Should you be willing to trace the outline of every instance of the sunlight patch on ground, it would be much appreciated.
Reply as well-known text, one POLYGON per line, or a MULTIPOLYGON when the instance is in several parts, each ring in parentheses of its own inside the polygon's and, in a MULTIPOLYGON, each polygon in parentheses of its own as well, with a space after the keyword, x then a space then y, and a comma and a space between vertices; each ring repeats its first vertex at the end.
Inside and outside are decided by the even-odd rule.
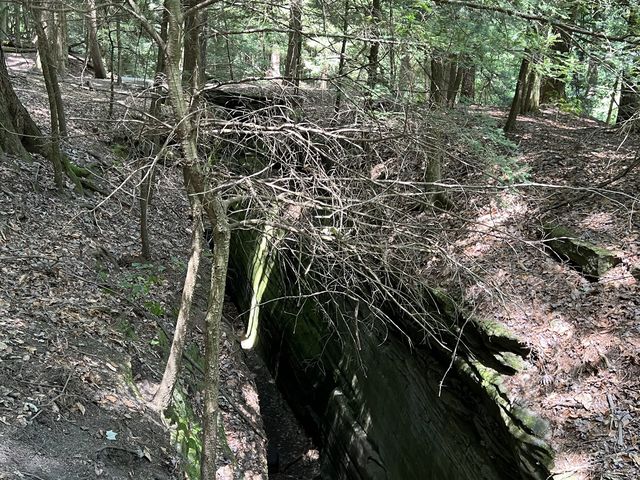
POLYGON ((26 56, 22 54, 7 54, 5 58, 8 69, 14 71, 29 71, 35 68, 35 60, 30 56, 26 56))
POLYGON ((601 232, 605 232, 612 228, 615 220, 611 212, 594 212, 583 219, 579 224, 581 228, 593 230, 601 232))
POLYGON ((553 480, 587 480, 589 477, 588 473, 592 466, 589 456, 584 454, 563 452, 556 457, 553 480))

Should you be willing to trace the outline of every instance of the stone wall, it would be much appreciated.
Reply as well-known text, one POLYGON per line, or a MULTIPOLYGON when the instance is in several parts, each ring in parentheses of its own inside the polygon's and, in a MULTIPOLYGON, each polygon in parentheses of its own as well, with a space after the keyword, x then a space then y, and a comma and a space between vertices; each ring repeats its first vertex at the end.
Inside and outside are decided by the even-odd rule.
MULTIPOLYGON (((416 331, 409 338, 376 322, 361 304, 357 307, 324 295, 298 299, 292 273, 283 268, 273 268, 260 313, 259 346, 279 385, 297 413, 311 430, 323 449, 324 478, 337 479, 449 480, 548 479, 552 453, 543 440, 545 425, 543 421, 512 405, 500 382, 500 375, 477 360, 502 358, 496 345, 519 346, 515 339, 481 331, 478 322, 470 322, 465 337, 475 350, 467 349, 452 363, 448 354, 428 344, 425 336, 416 331)), ((255 235, 239 234, 234 238, 231 256, 231 294, 243 312, 250 304, 249 268, 255 235)), ((410 319, 398 318, 398 324, 411 331, 410 319)), ((440 308, 438 315, 446 315, 449 308, 440 308)), ((489 361, 498 371, 500 363, 489 361)))

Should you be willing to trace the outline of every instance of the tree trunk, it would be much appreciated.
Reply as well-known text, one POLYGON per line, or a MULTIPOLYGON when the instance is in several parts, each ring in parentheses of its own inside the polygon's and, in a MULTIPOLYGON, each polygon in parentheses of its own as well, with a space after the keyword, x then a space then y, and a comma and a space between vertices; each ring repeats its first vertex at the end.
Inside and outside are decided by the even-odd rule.
MULTIPOLYGON (((170 405, 173 391, 176 383, 180 369, 185 342, 188 329, 189 319, 193 296, 195 289, 201 256, 203 235, 202 212, 202 206, 200 198, 196 195, 190 195, 192 222, 192 230, 191 253, 186 272, 179 311, 169 355, 160 385, 154 396, 152 403, 158 411, 163 411, 170 405)), ((186 191, 193 193, 193 188, 185 171, 184 178, 186 191)))
POLYGON ((101 79, 105 79, 107 76, 98 39, 98 28, 97 11, 95 3, 95 0, 87 0, 88 10, 87 24, 88 38, 87 38, 89 54, 92 62, 95 78, 101 79))
POLYGON ((301 71, 302 35, 302 0, 291 0, 290 5, 289 36, 285 67, 285 78, 286 82, 297 87, 299 86, 301 71))
POLYGON ((463 78, 462 82, 461 91, 461 96, 471 101, 475 101, 475 89, 476 71, 476 67, 473 65, 464 68, 463 78))
POLYGON ((205 387, 203 421, 203 445, 201 463, 201 479, 216 479, 216 455, 218 432, 217 428, 219 412, 218 404, 219 390, 219 356, 220 326, 224 304, 230 245, 230 230, 227 217, 226 207, 218 194, 206 193, 204 197, 204 205, 211 223, 214 243, 211 274, 209 302, 205 320, 206 327, 205 334, 205 387))
POLYGON ((4 2, 0 2, 0 44, 6 42, 10 39, 9 34, 10 36, 9 27, 9 17, 10 3, 2 1, 4 2))
POLYGON ((205 403, 203 421, 203 445, 201 461, 201 479, 215 479, 216 469, 215 462, 216 456, 219 383, 219 364, 218 356, 219 332, 224 296, 230 233, 223 201, 219 193, 211 193, 203 177, 199 160, 196 139, 197 132, 182 89, 179 66, 183 19, 181 0, 166 0, 166 6, 169 13, 168 32, 166 46, 166 66, 171 104, 173 109, 177 133, 184 157, 185 167, 185 174, 193 188, 193 193, 203 199, 203 207, 207 213, 213 232, 214 247, 210 299, 206 317, 205 341, 206 345, 205 360, 205 403))
POLYGON ((62 157, 60 148, 61 124, 61 120, 64 121, 64 117, 60 120, 58 112, 59 107, 54 86, 57 82, 56 69, 51 67, 52 55, 49 49, 49 45, 41 19, 41 11, 32 7, 32 13, 37 35, 38 51, 42 64, 42 69, 49 102, 50 112, 51 138, 50 157, 54 167, 54 179, 57 187, 61 192, 64 187, 62 157))
POLYGON ((616 97, 621 77, 618 73, 612 91, 610 99, 608 111, 606 121, 607 124, 611 124, 613 109, 616 102, 616 97))
POLYGON ((520 110, 524 95, 524 90, 529 68, 529 61, 526 57, 522 59, 516 87, 508 118, 504 128, 505 133, 513 132, 515 128, 517 116, 520 110))
MULTIPOLYGON (((561 101, 566 99, 566 73, 559 70, 563 67, 558 67, 558 73, 554 76, 548 76, 542 79, 540 91, 540 102, 544 104, 556 101, 561 101)), ((567 32, 554 27, 552 31, 556 38, 551 47, 554 56, 561 62, 567 57, 571 49, 571 38, 567 32)))
POLYGON ((459 65, 455 58, 451 62, 449 77, 447 88, 447 103, 450 108, 454 108, 456 100, 462 81, 463 75, 463 69, 459 65))
POLYGON ((379 80, 378 75, 379 58, 380 42, 378 41, 380 34, 380 24, 382 17, 382 9, 381 0, 372 0, 371 11, 372 24, 371 29, 372 40, 369 51, 367 72, 368 72, 367 86, 371 89, 375 88, 379 80))
MULTIPOLYGON (((200 78, 198 74, 199 68, 199 61, 201 60, 200 49, 202 25, 200 10, 195 10, 185 18, 185 34, 183 53, 183 61, 182 82, 185 87, 189 87, 189 91, 193 92, 197 92, 200 78)), ((198 4, 198 0, 187 0, 188 9, 193 7, 198 4)))
POLYGON ((529 68, 525 84, 523 88, 523 97, 521 102, 520 113, 522 114, 538 112, 540 108, 540 76, 534 68, 529 68))
POLYGON ((445 69, 444 62, 441 57, 435 56, 431 58, 431 83, 430 81, 431 103, 434 105, 444 105, 446 102, 445 79, 445 69))
POLYGON ((341 46, 336 83, 337 85, 336 97, 334 110, 337 114, 340 110, 343 92, 342 90, 343 80, 346 62, 346 57, 347 39, 349 23, 348 19, 349 9, 349 0, 345 0, 343 17, 341 46))
MULTIPOLYGON (((160 34, 162 41, 166 44, 167 40, 168 30, 169 15, 167 7, 165 2, 163 10, 161 23, 160 34)), ((156 68, 156 74, 161 73, 165 73, 166 55, 165 49, 162 46, 158 45, 157 59, 156 68)))
POLYGON ((206 82, 207 54, 207 49, 209 33, 208 22, 209 19, 208 14, 208 10, 200 10, 198 15, 199 23, 199 59, 197 73, 198 71, 198 85, 203 86, 206 82))
POLYGON ((52 26, 47 32, 47 37, 49 41, 52 60, 51 67, 56 69, 56 74, 63 74, 66 69, 68 56, 68 52, 67 39, 68 35, 65 8, 63 4, 60 0, 53 0, 49 5, 47 12, 48 19, 46 24, 52 26))
MULTIPOLYGON (((616 124, 619 125, 627 122, 635 117, 640 111, 640 57, 638 56, 640 49, 637 45, 634 48, 635 58, 623 72, 621 78, 621 93, 616 124)), ((630 7, 628 22, 627 32, 629 36, 640 35, 640 6, 635 5, 630 7)))
POLYGON ((29 153, 36 153, 50 159, 50 153, 41 131, 22 104, 18 98, 10 82, 3 51, 0 45, 0 149, 5 152, 27 158, 29 153))

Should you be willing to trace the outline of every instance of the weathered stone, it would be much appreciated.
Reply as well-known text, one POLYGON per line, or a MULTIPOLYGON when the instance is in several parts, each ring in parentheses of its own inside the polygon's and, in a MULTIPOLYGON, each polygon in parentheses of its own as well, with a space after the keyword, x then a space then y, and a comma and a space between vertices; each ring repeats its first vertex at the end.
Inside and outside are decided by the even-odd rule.
POLYGON ((563 261, 567 261, 575 267, 588 278, 597 279, 611 268, 620 263, 622 260, 609 250, 597 246, 589 242, 579 239, 575 233, 565 227, 557 226, 546 226, 544 229, 544 244, 551 249, 556 256, 563 261))
MULTIPOLYGON (((477 321, 465 321, 462 311, 442 292, 431 292, 434 305, 440 305, 434 314, 447 317, 448 323, 461 326, 446 334, 454 337, 462 335, 460 354, 452 363, 449 353, 424 343, 424 331, 414 331, 411 349, 405 337, 379 324, 361 304, 357 310, 343 301, 338 306, 335 297, 323 296, 297 299, 286 269, 274 269, 264 296, 261 314, 259 344, 267 361, 276 370, 278 384, 297 412, 311 428, 323 448, 323 478, 340 479, 503 480, 548 478, 552 454, 544 439, 544 422, 512 404, 501 382, 501 375, 487 364, 506 370, 516 371, 507 357, 523 353, 522 345, 497 327, 477 321)), ((231 260, 233 298, 245 312, 250 302, 248 267, 251 261, 252 238, 237 236, 233 244, 231 260)), ((398 315, 398 324, 409 333, 412 320, 398 315)))

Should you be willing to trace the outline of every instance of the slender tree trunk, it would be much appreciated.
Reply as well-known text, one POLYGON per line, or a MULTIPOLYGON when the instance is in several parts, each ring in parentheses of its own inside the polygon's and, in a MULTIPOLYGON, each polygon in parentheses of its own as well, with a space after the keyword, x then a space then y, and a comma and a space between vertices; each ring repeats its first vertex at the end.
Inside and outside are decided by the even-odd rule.
POLYGON ((399 87, 398 83, 396 63, 396 48, 394 43, 395 37, 395 30, 393 14, 393 4, 394 3, 390 2, 389 9, 389 23, 388 27, 391 38, 392 43, 388 44, 389 60, 389 83, 388 83, 390 90, 397 93, 399 87))
POLYGON ((298 88, 300 82, 301 70, 302 40, 302 0, 290 0, 289 36, 285 67, 285 78, 286 82, 298 88))
POLYGON ((431 58, 431 80, 430 85, 431 103, 435 105, 444 105, 446 102, 445 79, 444 64, 442 58, 435 56, 431 58))
POLYGON ((475 99, 475 89, 476 71, 476 67, 473 65, 464 68, 463 78, 462 82, 461 91, 461 96, 473 102, 475 99))
MULTIPOLYGON (((548 76, 542 79, 540 93, 540 103, 545 104, 550 102, 566 100, 566 74, 560 72, 555 76, 548 76)), ((555 56, 561 60, 565 58, 569 53, 571 49, 571 38, 566 32, 553 27, 552 33, 557 37, 552 45, 551 49, 555 56)))
POLYGON ((459 92, 463 77, 463 70, 460 66, 456 59, 452 59, 451 64, 448 84, 447 87, 447 103, 450 108, 454 108, 458 92, 459 92))
MULTIPOLYGON (((623 72, 621 78, 621 90, 620 99, 616 124, 620 125, 634 119, 640 111, 640 47, 636 45, 634 48, 635 57, 626 68, 623 72)), ((640 7, 636 4, 631 6, 629 11, 627 32, 630 36, 635 35, 640 35, 640 7)))
POLYGON ((349 0, 345 0, 343 17, 341 46, 336 85, 337 85, 336 92, 336 97, 334 110, 337 114, 340 110, 343 92, 343 84, 344 80, 343 78, 345 69, 346 59, 347 38, 349 23, 348 19, 349 11, 349 0))
MULTIPOLYGON (((160 36, 165 45, 167 41, 168 30, 169 14, 165 1, 162 16, 160 32, 160 36)), ((156 74, 161 73, 165 73, 166 55, 164 48, 163 48, 159 44, 158 48, 156 66, 156 74)))
POLYGON ((67 130, 63 128, 64 124, 64 115, 61 119, 58 112, 62 111, 61 100, 57 78, 56 71, 51 65, 53 60, 42 21, 41 12, 39 9, 31 7, 35 27, 37 35, 38 52, 42 62, 42 69, 49 102, 50 112, 51 138, 51 144, 50 157, 54 167, 54 179, 57 187, 61 192, 64 187, 64 170, 60 145, 60 137, 67 130))
POLYGON ((379 81, 378 74, 379 60, 380 42, 377 41, 380 35, 380 24, 382 17, 382 4, 381 0, 372 0, 371 9, 371 19, 372 17, 371 33, 373 40, 371 43, 369 51, 367 72, 368 72, 367 86, 371 89, 375 88, 379 81))
POLYGON ((2 1, 4 2, 0 2, 0 43, 4 42, 9 40, 10 36, 9 27, 9 20, 8 22, 10 7, 10 3, 2 1))
POLYGON ((208 22, 208 10, 200 10, 198 15, 199 23, 198 27, 199 33, 199 60, 198 62, 199 68, 197 69, 198 75, 197 81, 199 86, 203 86, 206 82, 207 57, 208 35, 209 37, 208 22))
POLYGON ((47 35, 50 45, 50 50, 53 62, 51 67, 56 69, 56 74, 63 74, 66 70, 68 54, 67 39, 68 34, 67 29, 66 15, 63 3, 59 0, 53 0, 49 5, 47 25, 51 26, 50 32, 47 35))
POLYGON ((540 76, 534 68, 529 68, 529 70, 523 91, 523 97, 521 102, 520 111, 523 114, 537 112, 540 108, 540 76))
POLYGON ((105 79, 107 76, 98 39, 98 28, 97 11, 95 3, 95 0, 87 0, 88 11, 87 26, 88 36, 87 40, 95 78, 101 79, 105 79))
POLYGON ((505 133, 513 132, 515 128, 517 116, 520 111, 526 85, 526 81, 529 68, 529 61, 526 57, 522 59, 514 96, 507 121, 504 127, 505 133))
MULTIPOLYGON (((15 40, 15 45, 18 49, 22 47, 22 31, 21 27, 22 9, 22 5, 19 3, 15 3, 13 9, 13 16, 15 20, 13 33, 15 40)), ((25 30, 29 29, 25 24, 25 30)))
MULTIPOLYGON (((196 129, 182 87, 180 67, 183 14, 181 0, 166 0, 166 7, 169 13, 168 33, 166 44, 166 69, 171 105, 173 109, 176 132, 182 148, 185 175, 193 189, 192 193, 200 198, 213 230, 214 248, 210 300, 206 316, 205 341, 205 401, 203 421, 203 447, 201 461, 201 479, 215 480, 216 468, 215 463, 218 431, 217 430, 219 383, 219 367, 218 352, 220 324, 223 305, 230 233, 225 206, 220 193, 213 193, 205 181, 198 155, 196 129)), ((136 13, 146 29, 159 44, 163 43, 153 26, 146 22, 141 14, 136 13)), ((138 7, 133 0, 127 2, 134 12, 138 12, 138 7)))
POLYGON ((218 403, 219 391, 219 375, 220 371, 219 356, 220 328, 225 294, 230 242, 230 230, 227 217, 226 207, 219 196, 207 192, 204 203, 212 228, 214 246, 213 251, 209 303, 205 320, 206 327, 205 334, 205 387, 203 425, 203 446, 201 462, 201 479, 214 479, 216 474, 216 455, 218 432, 217 428, 219 413, 218 403))
POLYGON ((610 124, 612 119, 612 114, 614 106, 616 102, 616 97, 619 86, 621 76, 622 75, 618 74, 615 81, 611 95, 609 105, 606 121, 607 124, 610 124))
POLYGON ((121 27, 121 22, 119 16, 116 19, 116 42, 117 54, 116 63, 117 81, 118 85, 122 85, 122 50, 121 27))
MULTIPOLYGON (((183 53, 183 59, 182 82, 185 87, 189 86, 191 92, 197 92, 199 79, 198 75, 200 55, 200 33, 202 29, 201 14, 199 10, 195 10, 185 18, 185 34, 183 53)), ((188 9, 198 4, 198 0, 189 0, 186 2, 188 9)))
MULTIPOLYGON (((156 409, 163 411, 170 405, 173 392, 179 374, 188 328, 191 306, 197 280, 197 276, 201 259, 203 232, 202 216, 203 212, 201 201, 198 195, 191 194, 190 198, 192 219, 192 230, 191 253, 188 263, 182 293, 181 301, 173 339, 162 380, 152 402, 156 409)), ((193 192, 193 188, 185 169, 184 181, 187 192, 193 192)))

